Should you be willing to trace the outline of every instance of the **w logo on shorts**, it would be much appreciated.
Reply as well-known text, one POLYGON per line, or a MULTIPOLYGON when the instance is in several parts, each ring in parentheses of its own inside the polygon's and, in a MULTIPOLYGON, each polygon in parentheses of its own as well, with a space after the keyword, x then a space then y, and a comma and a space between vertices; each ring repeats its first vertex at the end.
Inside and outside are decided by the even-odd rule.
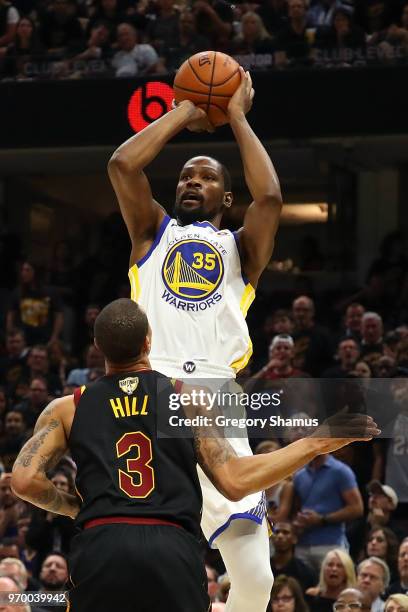
POLYGON ((188 361, 183 364, 183 370, 187 373, 189 374, 194 372, 196 368, 196 366, 194 362, 192 361, 188 361))

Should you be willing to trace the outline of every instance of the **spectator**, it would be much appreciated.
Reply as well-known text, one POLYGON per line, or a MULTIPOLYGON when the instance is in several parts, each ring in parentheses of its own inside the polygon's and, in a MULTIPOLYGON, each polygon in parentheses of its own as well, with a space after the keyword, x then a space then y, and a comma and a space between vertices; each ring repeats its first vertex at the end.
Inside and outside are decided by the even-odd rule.
POLYGON ((27 359, 28 375, 30 380, 39 377, 46 378, 48 389, 53 396, 56 396, 60 394, 62 389, 62 382, 59 376, 51 372, 49 366, 49 360, 47 347, 42 345, 35 345, 30 351, 27 359))
POLYGON ((179 34, 179 19, 180 15, 179 11, 175 9, 173 0, 158 0, 158 4, 159 12, 155 19, 150 22, 147 28, 147 35, 152 45, 155 49, 159 56, 163 56, 167 48, 177 46, 179 34))
POLYGON ((29 430, 32 430, 41 412, 46 406, 48 402, 48 386, 45 378, 37 376, 31 380, 28 396, 21 403, 16 406, 16 410, 21 411, 25 421, 29 430))
POLYGON ((317 2, 312 3, 312 5, 309 9, 307 15, 309 24, 313 27, 332 26, 334 22, 337 10, 340 9, 346 10, 350 15, 352 12, 352 8, 349 0, 317 0, 317 2))
POLYGON ((296 516, 296 525, 300 532, 296 554, 302 559, 319 566, 324 555, 333 548, 347 548, 347 542, 345 533, 346 523, 355 519, 363 514, 363 503, 354 474, 350 467, 330 455, 322 455, 297 472, 294 477, 295 501, 295 506, 299 511, 296 516))
POLYGON ((63 59, 71 57, 80 51, 84 44, 84 32, 80 22, 77 16, 77 6, 74 0, 53 0, 49 8, 42 17, 41 39, 50 54, 56 59, 63 59))
POLYGON ((379 358, 374 367, 375 371, 376 378, 391 378, 397 375, 397 367, 395 359, 386 355, 379 358))
POLYGON ((65 586, 68 579, 68 569, 66 557, 61 553, 53 551, 47 555, 42 565, 39 578, 41 586, 40 592, 62 592, 65 590, 65 586))
POLYGON ((208 594, 210 598, 211 602, 216 601, 218 594, 219 589, 218 580, 218 575, 216 570, 210 566, 206 565, 206 570, 208 585, 208 594))
POLYGON ((391 390, 397 413, 389 428, 386 432, 387 439, 385 479, 385 483, 395 491, 399 502, 394 514, 394 519, 406 519, 408 507, 408 454, 406 450, 408 447, 408 378, 401 378, 399 379, 394 379, 391 385, 391 390))
POLYGON ((397 561, 399 545, 397 536, 388 527, 375 527, 369 533, 366 542, 366 549, 363 558, 374 556, 384 560, 387 564, 390 571, 390 580, 395 581, 397 577, 397 561))
POLYGON ((356 21, 363 29, 368 34, 372 34, 384 30, 391 24, 393 16, 393 11, 392 2, 388 2, 384 0, 361 0, 356 3, 356 21))
POLYGON ((192 11, 185 9, 180 14, 178 26, 179 26, 179 33, 178 38, 172 46, 164 49, 164 54, 167 68, 171 71, 177 70, 180 65, 193 54, 210 49, 210 41, 204 36, 197 33, 196 16, 192 11))
POLYGON ((408 596, 401 594, 396 594, 389 597, 386 601, 384 611, 387 612, 408 612, 408 596))
POLYGON ((19 19, 19 14, 16 8, 6 0, 0 0, 0 52, 13 42, 16 34, 17 26, 19 19))
POLYGON ((97 0, 95 10, 91 16, 88 23, 86 33, 89 38, 91 34, 91 30, 103 23, 108 28, 110 37, 110 43, 115 43, 115 34, 120 23, 133 21, 136 20, 132 25, 143 28, 146 24, 147 20, 140 12, 131 16, 125 14, 121 7, 121 4, 119 0, 97 0))
POLYGON ((358 566, 357 571, 357 587, 368 597, 372 612, 383 612, 384 608, 384 601, 380 598, 389 585, 390 579, 390 573, 387 564, 381 559, 377 557, 369 557, 361 562, 358 566))
MULTIPOLYGON (((265 491, 268 510, 268 516, 271 522, 274 523, 288 519, 291 509, 293 497, 293 483, 288 478, 279 482, 265 491)), ((264 440, 258 444, 255 450, 255 454, 272 452, 281 448, 280 443, 276 440, 264 440)))
POLYGON ((84 314, 77 326, 77 332, 74 344, 74 353, 77 355, 81 354, 82 355, 85 349, 89 344, 93 344, 94 338, 94 323, 101 309, 98 304, 87 304, 84 314))
POLYGON ((294 356, 294 342, 291 336, 283 334, 276 335, 270 344, 270 361, 252 378, 259 378, 265 380, 273 380, 283 378, 300 377, 305 376, 305 373, 298 369, 294 368, 292 364, 294 356))
POLYGON ((307 590, 306 595, 309 603, 313 612, 331 612, 335 601, 343 590, 347 588, 354 587, 356 583, 356 577, 352 560, 344 550, 335 548, 327 553, 321 564, 319 582, 318 586, 307 590))
POLYGON ((365 49, 365 34, 363 30, 353 24, 351 15, 348 9, 338 8, 334 11, 333 24, 328 28, 323 27, 317 30, 314 47, 317 51, 315 54, 316 61, 322 62, 331 65, 351 66, 357 61, 361 63, 365 49))
POLYGON ((72 370, 69 374, 67 380, 67 385, 80 386, 88 384, 90 381, 90 372, 94 369, 100 369, 104 370, 104 359, 102 354, 98 348, 93 344, 88 346, 86 351, 85 364, 85 368, 80 368, 72 370))
POLYGON ((261 17, 266 28, 270 34, 275 35, 285 24, 287 17, 287 4, 286 0, 265 0, 256 7, 257 12, 261 17))
MULTIPOLYGON (((75 534, 75 530, 73 522, 67 517, 38 509, 34 509, 31 522, 26 535, 26 541, 29 546, 37 552, 36 565, 40 567, 50 551, 61 552, 66 555, 69 553, 71 540, 75 534)), ((68 471, 62 468, 57 468, 51 478, 51 482, 60 490, 69 493, 74 493, 74 482, 68 471)))
POLYGON ((279 67, 295 66, 307 66, 311 64, 311 33, 307 25, 306 0, 288 0, 288 21, 276 35, 275 44, 276 51, 275 56, 276 65, 279 67))
POLYGON ((197 29, 199 34, 206 37, 211 42, 211 49, 218 50, 224 50, 228 49, 233 29, 233 20, 234 18, 233 11, 229 3, 222 0, 194 0, 193 5, 193 11, 196 16, 197 29))
POLYGON ((28 352, 28 348, 26 345, 24 333, 21 329, 10 329, 6 335, 6 354, 0 358, 0 380, 8 389, 12 388, 23 375, 27 373, 25 365, 25 360, 28 352))
MULTIPOLYGON (((294 325, 291 313, 290 311, 283 309, 279 309, 269 315, 265 318, 262 328, 258 329, 258 334, 255 333, 254 339, 255 353, 253 367, 252 371, 256 371, 262 367, 268 357, 269 359, 269 348, 272 340, 275 335, 280 334, 292 335, 294 330, 294 325)), ((257 330, 257 323, 254 321, 255 330, 257 330)))
POLYGON ((368 612, 371 610, 371 606, 366 596, 362 592, 355 588, 347 588, 340 593, 333 606, 333 612, 347 612, 350 610, 359 610, 368 612))
POLYGON ((361 352, 362 357, 365 358, 372 353, 376 353, 382 355, 384 351, 383 338, 383 324, 381 316, 377 313, 373 312, 366 312, 362 318, 362 329, 361 352))
POLYGON ((231 583, 227 574, 223 574, 225 575, 219 577, 218 581, 219 587, 219 595, 218 593, 219 598, 222 603, 226 603, 227 601, 231 585, 231 583))
POLYGON ((237 35, 231 45, 231 49, 234 54, 271 54, 273 50, 272 38, 267 31, 261 17, 256 13, 252 11, 247 11, 242 17, 241 21, 242 27, 241 33, 237 35))
POLYGON ((337 365, 327 369, 323 372, 322 377, 329 378, 344 378, 353 371, 360 354, 360 350, 357 341, 352 338, 348 338, 339 342, 336 356, 339 362, 337 365))
POLYGON ((408 538, 405 538, 400 545, 398 555, 398 579, 391 584, 387 590, 387 595, 392 595, 398 593, 403 593, 408 595, 408 538))
MULTIPOLYGON (((4 576, 0 574, 0 593, 9 593, 22 594, 23 590, 19 582, 12 578, 8 576, 4 576)), ((2 612, 30 612, 26 604, 18 605, 14 603, 11 605, 5 605, 1 607, 2 612)))
POLYGON ((344 336, 354 338, 358 343, 361 339, 361 324, 365 309, 363 305, 358 303, 354 302, 347 307, 344 320, 345 324, 344 336))
POLYGON ((46 51, 44 47, 38 39, 35 23, 28 17, 22 17, 18 23, 14 42, 9 45, 5 56, 3 69, 5 76, 22 79, 32 77, 32 72, 31 67, 26 65, 35 62, 40 62, 45 55, 46 51))
POLYGON ((393 511, 397 508, 398 502, 398 496, 392 487, 381 484, 378 480, 374 480, 369 483, 367 489, 369 494, 368 503, 369 513, 367 519, 372 528, 379 527, 387 527, 392 530, 397 529, 397 525, 393 519, 392 516, 393 511))
POLYGON ((280 575, 274 582, 271 593, 271 612, 309 612, 309 609, 304 599, 300 585, 294 578, 283 575, 280 575))
MULTIPOLYGON (((4 545, 6 539, 11 539, 11 543, 17 539, 17 526, 18 520, 24 509, 24 503, 19 500, 13 493, 11 490, 11 473, 2 473, 0 479, 0 541, 2 540, 4 545)), ((4 554, 4 556, 14 556, 10 554, 4 554)))
POLYGON ((31 346, 38 343, 46 344, 51 343, 58 339, 63 326, 63 316, 59 299, 53 291, 46 288, 39 282, 37 273, 33 265, 27 261, 22 264, 20 274, 20 285, 12 294, 11 305, 7 315, 7 332, 19 326, 24 330, 27 344, 31 346))
POLYGON ((271 566, 275 580, 281 574, 295 578, 301 586, 303 591, 313 586, 316 582, 317 575, 305 562, 295 556, 295 547, 297 540, 294 528, 289 521, 278 521, 274 524, 273 531, 273 539, 274 553, 271 559, 271 566))
POLYGON ((27 437, 25 432, 26 426, 23 415, 20 411, 11 410, 5 415, 4 434, 1 439, 0 446, 0 457, 4 467, 7 472, 11 472, 15 460, 27 437))
POLYGON ((357 361, 356 365, 355 363, 354 369, 350 373, 358 378, 367 379, 372 378, 373 374, 372 369, 368 363, 364 361, 357 361))
MULTIPOLYGON (((389 59, 395 59, 397 55, 398 51, 403 51, 404 55, 408 55, 408 4, 405 4, 402 10, 401 20, 399 26, 394 22, 386 29, 380 32, 377 32, 372 35, 369 41, 370 46, 377 46, 383 55, 389 59)), ((393 269, 387 270, 387 287, 397 300, 398 304, 402 296, 399 288, 404 285, 406 280, 407 268, 407 262, 403 260, 404 255, 402 250, 400 261, 393 261, 398 265, 393 269), (395 295, 396 284, 399 287, 395 295), (399 270, 399 264, 402 265, 399 270)), ((377 261, 374 265, 379 265, 377 261)))
MULTIPOLYGON (((100 73, 107 72, 109 68, 108 66, 108 62, 113 55, 113 50, 110 44, 110 30, 106 23, 102 22, 95 22, 90 31, 89 37, 83 50, 73 59, 76 61, 81 61, 99 60, 104 63, 98 64, 98 69, 100 73)), ((84 67, 84 70, 91 70, 91 65, 84 67)))
POLYGON ((12 557, 6 557, 0 561, 0 575, 4 576, 8 576, 17 581, 21 586, 23 591, 27 590, 28 582, 28 576, 26 568, 24 564, 20 559, 12 557))
POLYGON ((313 300, 306 296, 300 296, 293 302, 292 309, 293 317, 295 325, 295 330, 293 336, 295 344, 295 350, 294 367, 306 372, 314 376, 318 376, 332 362, 332 351, 330 339, 326 330, 316 325, 314 320, 315 312, 315 308, 313 300))
POLYGON ((161 69, 161 66, 158 55, 152 46, 148 44, 142 44, 138 42, 140 36, 134 26, 128 23, 121 23, 117 29, 117 39, 119 50, 115 54, 112 61, 112 65, 115 70, 116 77, 130 77, 157 72, 161 69))

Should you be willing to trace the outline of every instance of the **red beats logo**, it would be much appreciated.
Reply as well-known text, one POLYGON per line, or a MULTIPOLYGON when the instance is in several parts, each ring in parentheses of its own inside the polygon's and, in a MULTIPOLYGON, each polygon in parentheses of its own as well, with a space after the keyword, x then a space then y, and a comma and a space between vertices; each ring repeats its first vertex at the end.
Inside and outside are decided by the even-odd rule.
POLYGON ((140 86, 133 94, 129 102, 127 112, 128 120, 135 133, 140 131, 171 109, 171 104, 174 97, 174 93, 172 87, 163 82, 157 81, 153 81, 140 86))

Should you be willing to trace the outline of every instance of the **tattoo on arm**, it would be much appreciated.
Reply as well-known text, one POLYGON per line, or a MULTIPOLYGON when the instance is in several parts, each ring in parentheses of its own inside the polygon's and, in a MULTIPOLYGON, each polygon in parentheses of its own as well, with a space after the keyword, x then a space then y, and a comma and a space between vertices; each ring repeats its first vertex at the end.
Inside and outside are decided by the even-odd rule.
MULTIPOLYGON (((19 456, 16 462, 19 466, 26 468, 30 467, 33 459, 37 454, 50 432, 52 431, 61 425, 60 421, 56 419, 51 419, 45 429, 39 433, 34 434, 33 438, 27 442, 25 446, 19 456)), ((61 449, 55 449, 59 451, 61 449)))
POLYGON ((198 463, 199 463, 205 473, 213 483, 213 470, 223 465, 232 458, 236 457, 236 453, 229 443, 227 439, 218 437, 206 437, 200 436, 200 432, 194 431, 194 446, 198 463))

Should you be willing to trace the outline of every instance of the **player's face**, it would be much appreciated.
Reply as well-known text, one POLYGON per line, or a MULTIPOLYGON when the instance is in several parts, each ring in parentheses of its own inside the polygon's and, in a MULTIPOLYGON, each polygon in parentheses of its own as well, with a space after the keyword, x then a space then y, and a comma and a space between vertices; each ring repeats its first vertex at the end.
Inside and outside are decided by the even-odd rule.
POLYGON ((216 161, 209 158, 199 157, 188 161, 182 169, 176 191, 175 212, 178 219, 185 225, 198 221, 212 220, 220 211, 224 204, 224 182, 220 165, 216 161))

